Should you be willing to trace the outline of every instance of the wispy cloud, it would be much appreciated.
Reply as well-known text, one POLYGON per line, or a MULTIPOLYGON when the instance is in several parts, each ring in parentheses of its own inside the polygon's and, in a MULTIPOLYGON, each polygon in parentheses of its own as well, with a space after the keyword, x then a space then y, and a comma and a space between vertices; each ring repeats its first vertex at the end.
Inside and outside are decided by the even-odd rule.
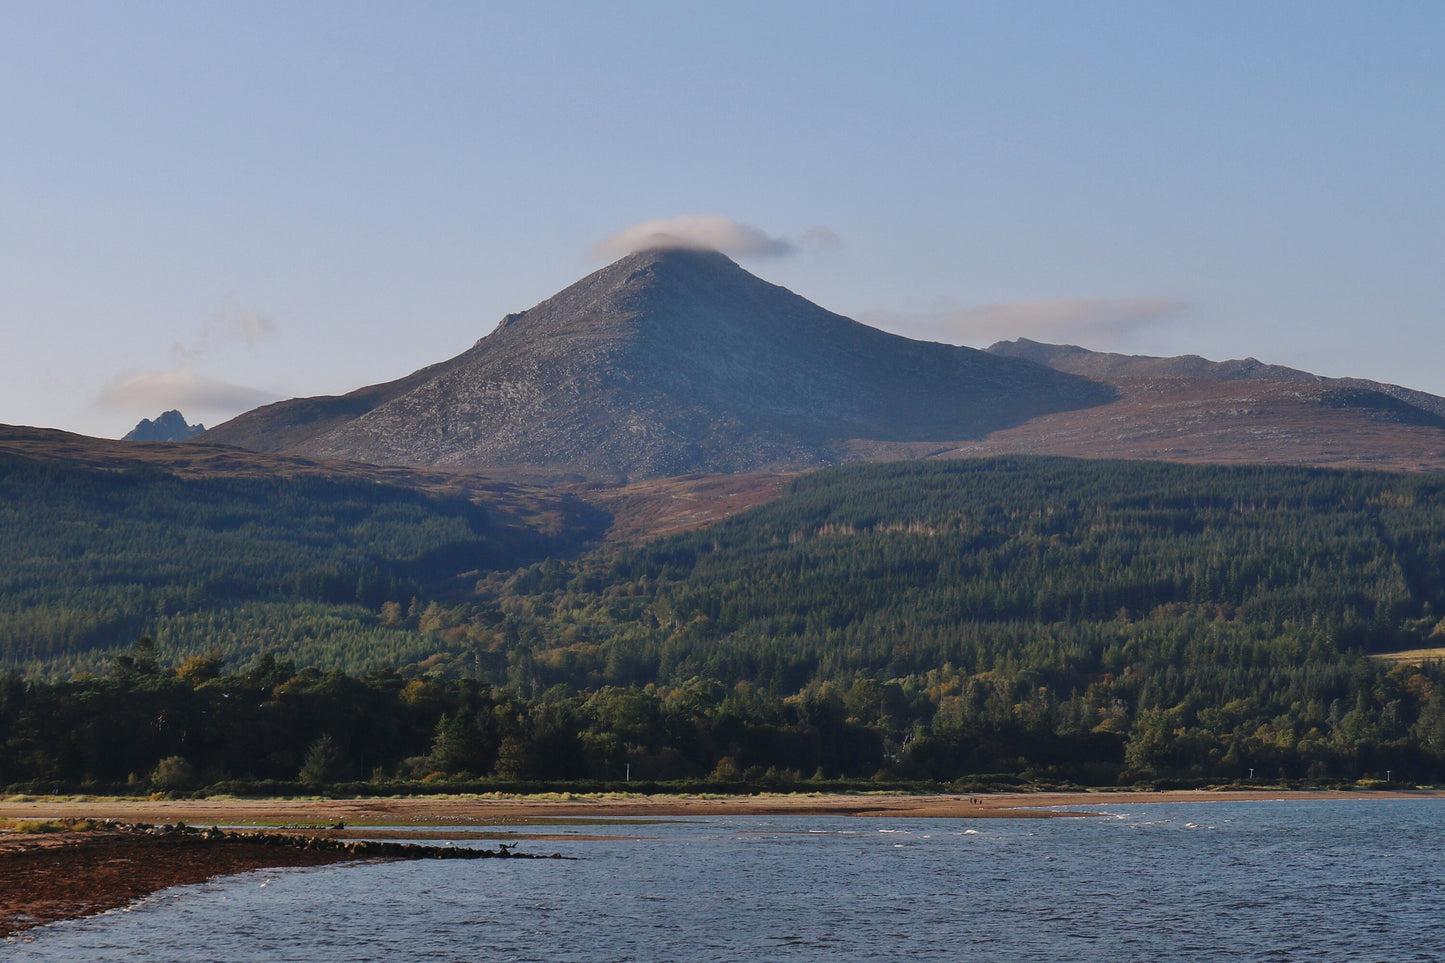
POLYGON ((860 321, 930 339, 978 346, 1022 337, 1048 342, 1080 344, 1092 348, 1118 348, 1141 330, 1170 320, 1188 307, 1185 302, 1159 297, 1127 298, 1061 298, 1024 301, 913 314, 879 310, 862 313, 860 321))
POLYGON ((170 348, 174 362, 165 368, 125 372, 117 376, 102 388, 94 403, 99 407, 152 414, 179 408, 189 419, 199 415, 229 415, 281 399, 275 393, 209 377, 201 372, 205 359, 234 352, 239 345, 252 350, 279 330, 273 318, 253 310, 238 309, 228 300, 218 312, 198 325, 191 337, 174 342, 170 348))
POLYGON ((684 215, 678 217, 647 220, 628 227, 597 244, 593 253, 609 257, 620 257, 637 251, 661 249, 713 249, 732 256, 762 259, 783 257, 797 253, 800 247, 837 247, 841 242, 837 234, 827 227, 815 227, 806 232, 800 241, 772 235, 755 226, 721 215, 684 215))
POLYGON ((277 333, 277 325, 273 318, 251 310, 237 310, 229 303, 205 323, 191 340, 173 344, 173 352, 177 358, 187 362, 230 345, 240 343, 252 348, 277 333))
POLYGON ((833 249, 841 247, 843 243, 842 237, 830 228, 821 225, 810 228, 803 233, 799 243, 800 247, 820 249, 833 249))
POLYGON ((266 391, 203 377, 189 365, 169 370, 136 372, 119 377, 104 387, 98 399, 98 404, 104 407, 152 414, 171 409, 179 409, 189 416, 196 412, 234 413, 278 400, 279 396, 266 391))

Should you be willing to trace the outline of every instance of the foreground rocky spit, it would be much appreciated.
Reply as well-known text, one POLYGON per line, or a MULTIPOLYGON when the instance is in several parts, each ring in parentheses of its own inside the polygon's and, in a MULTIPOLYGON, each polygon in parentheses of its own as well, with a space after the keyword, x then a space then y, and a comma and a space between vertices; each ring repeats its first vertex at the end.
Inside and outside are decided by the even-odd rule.
POLYGON ((543 855, 514 852, 505 843, 491 849, 394 842, 338 839, 306 832, 199 829, 182 824, 159 825, 97 821, 88 831, 28 834, 0 833, 0 938, 40 925, 103 912, 168 887, 198 883, 216 877, 266 868, 312 866, 360 860, 439 859, 562 859, 561 854, 543 855))

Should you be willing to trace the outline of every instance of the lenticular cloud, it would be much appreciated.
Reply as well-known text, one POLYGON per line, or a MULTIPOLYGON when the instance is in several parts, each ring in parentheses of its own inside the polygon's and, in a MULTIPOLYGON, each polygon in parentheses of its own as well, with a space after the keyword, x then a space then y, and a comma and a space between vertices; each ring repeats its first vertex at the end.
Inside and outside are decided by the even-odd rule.
POLYGON ((101 406, 125 410, 151 411, 159 409, 181 408, 189 412, 194 409, 205 411, 239 411, 278 400, 274 393, 203 377, 190 366, 164 371, 145 371, 118 378, 104 388, 98 400, 101 406))
POLYGON ((795 245, 786 239, 771 236, 757 227, 720 215, 686 215, 678 217, 648 220, 631 226, 601 242, 596 248, 597 253, 612 257, 619 257, 639 251, 661 249, 712 249, 731 256, 754 258, 775 258, 795 253, 795 245))

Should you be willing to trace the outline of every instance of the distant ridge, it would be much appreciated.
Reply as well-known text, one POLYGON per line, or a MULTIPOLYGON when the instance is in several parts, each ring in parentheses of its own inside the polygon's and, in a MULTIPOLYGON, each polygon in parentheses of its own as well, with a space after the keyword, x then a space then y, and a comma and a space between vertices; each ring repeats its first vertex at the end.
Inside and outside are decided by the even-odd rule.
POLYGON ((658 250, 632 254, 594 273, 533 308, 510 316, 465 353, 392 382, 363 388, 344 396, 295 399, 256 409, 205 433, 200 440, 265 451, 393 464, 475 469, 520 468, 570 472, 592 477, 664 477, 690 473, 796 469, 949 445, 1022 423, 1043 414, 1100 405, 1115 397, 1110 387, 1024 359, 902 338, 842 317, 750 274, 717 251, 658 250))
POLYGON ((991 345, 990 354, 1029 360, 1107 384, 1118 393, 1114 401, 1089 411, 1055 413, 950 450, 948 457, 1027 453, 1219 463, 1264 463, 1445 471, 1445 399, 1412 389, 1355 378, 1330 378, 1249 358, 1216 363, 1194 355, 1166 358, 1095 352, 1076 346, 1047 344, 1021 339, 991 345))
MULTIPOLYGON (((1355 378, 1331 378, 1284 366, 1264 363, 1252 358, 1214 362, 1195 355, 1159 357, 1098 352, 1075 346, 1047 344, 1021 338, 997 343, 986 349, 994 355, 1031 359, 1057 370, 1112 383, 1123 379, 1168 378, 1208 381, 1233 381, 1240 380, 1332 386, 1347 393, 1341 396, 1362 400, 1366 393, 1374 392, 1404 403, 1410 407, 1445 417, 1445 398, 1401 386, 1355 378)), ((1385 405, 1383 407, 1405 413, 1402 407, 1385 405)))

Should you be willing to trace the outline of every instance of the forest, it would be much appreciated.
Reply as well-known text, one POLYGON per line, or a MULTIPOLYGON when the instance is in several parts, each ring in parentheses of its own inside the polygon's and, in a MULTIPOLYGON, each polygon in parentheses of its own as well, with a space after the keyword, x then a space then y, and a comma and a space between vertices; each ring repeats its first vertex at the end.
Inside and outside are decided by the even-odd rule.
POLYGON ((951 784, 976 780, 1095 785, 1259 779, 1336 783, 1385 778, 1429 783, 1445 778, 1445 682, 1439 662, 1387 664, 1377 654, 1445 643, 1445 479, 1427 474, 1015 458, 848 466, 801 476, 783 498, 700 530, 636 546, 584 541, 499 545, 465 508, 394 493, 378 503, 346 490, 313 492, 338 504, 267 533, 263 506, 284 504, 288 492, 221 489, 190 528, 172 521, 197 493, 170 490, 162 525, 145 522, 146 485, 116 495, 116 510, 69 519, 59 498, 31 525, 8 496, 3 531, 31 539, 0 593, 11 671, 0 685, 0 784, 194 789, 214 785, 442 785, 637 780, 743 784, 876 780, 951 784), (83 598, 122 599, 139 586, 150 606, 97 631, 113 643, 88 647, 85 665, 53 661, 12 627, 83 598), (358 637, 407 640, 396 646, 352 645, 346 633, 299 648, 278 611, 304 619, 309 605, 358 637), (231 551, 222 540, 240 530, 254 550, 231 551), (105 532, 62 538, 80 521, 105 532), (149 547, 115 559, 128 538, 149 547), (198 552, 175 554, 179 535, 198 552))
POLYGON ((237 661, 280 649, 305 663, 354 670, 409 662, 432 652, 431 638, 376 616, 387 599, 466 597, 478 572, 521 564, 570 550, 596 532, 589 524, 553 535, 498 520, 486 507, 461 497, 441 497, 405 487, 339 477, 232 477, 182 478, 155 466, 115 470, 0 455, 0 662, 26 674, 59 677, 100 670, 144 633, 172 653, 205 653, 218 648, 237 661))
POLYGON ((103 674, 50 683, 0 674, 0 786, 5 792, 347 794, 613 789, 717 791, 948 787, 961 790, 1066 786, 1335 785, 1434 783, 1445 777, 1445 677, 1439 664, 1387 668, 1360 657, 1342 677, 1325 670, 1317 696, 1331 701, 1271 717, 1274 706, 1256 695, 1216 706, 1193 703, 1138 709, 1115 695, 1101 712, 1091 710, 1092 692, 1060 702, 1045 688, 1022 692, 1002 678, 968 682, 961 693, 904 682, 819 682, 784 697, 741 681, 729 686, 696 678, 681 684, 570 690, 559 686, 533 697, 470 679, 421 676, 380 669, 360 677, 306 668, 267 655, 239 671, 223 672, 220 657, 194 657, 171 669, 156 662, 153 642, 145 637, 103 674))

